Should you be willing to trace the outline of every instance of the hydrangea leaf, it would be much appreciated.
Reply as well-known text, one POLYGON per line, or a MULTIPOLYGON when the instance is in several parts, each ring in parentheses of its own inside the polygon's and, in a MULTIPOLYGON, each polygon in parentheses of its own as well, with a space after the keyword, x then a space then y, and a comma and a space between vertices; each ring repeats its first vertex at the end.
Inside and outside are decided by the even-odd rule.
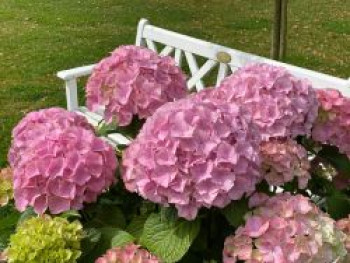
POLYGON ((24 222, 24 221, 29 219, 33 217, 36 217, 37 215, 32 207, 27 207, 27 208, 21 215, 18 221, 18 225, 24 222))
POLYGON ((90 221, 87 225, 90 227, 102 227, 100 228, 107 227, 120 228, 124 228, 126 224, 125 219, 125 218, 121 209, 117 206, 113 206, 109 205, 109 206, 104 205, 99 208, 99 209, 97 213, 94 217, 92 221, 90 221))
POLYGON ((165 262, 178 262, 186 253, 199 232, 200 228, 200 223, 198 220, 188 221, 181 219, 170 221, 162 220, 162 216, 159 214, 151 214, 145 223, 144 229, 140 241, 141 245, 147 248, 152 253, 159 257, 165 262))
MULTIPOLYGON (((114 237, 118 235, 119 234, 121 230, 119 228, 107 227, 102 227, 104 228, 100 228, 90 229, 91 233, 91 238, 90 242, 92 247, 90 247, 90 251, 84 251, 83 255, 79 260, 79 262, 84 263, 92 263, 107 250, 113 247, 112 241, 114 237), (92 242, 94 241, 98 241, 96 243, 92 242)), ((82 246, 86 245, 83 241, 82 246)), ((87 241, 86 239, 85 242, 87 241)))
POLYGON ((327 211, 331 216, 334 219, 340 219, 346 217, 349 213, 350 215, 350 200, 348 196, 340 192, 334 192, 334 194, 328 197, 326 202, 327 204, 327 211))
POLYGON ((338 149, 336 147, 325 145, 323 145, 322 149, 319 153, 319 156, 326 159, 327 160, 338 170, 342 172, 349 177, 350 177, 350 162, 348 158, 345 154, 340 153, 338 149))
POLYGON ((137 240, 139 240, 142 235, 144 228, 145 223, 148 217, 148 215, 141 215, 133 218, 129 225, 127 226, 126 231, 132 235, 137 240))
POLYGON ((14 208, 12 205, 6 205, 8 206, 0 207, 0 250, 6 248, 9 240, 10 235, 14 233, 20 214, 14 208))
POLYGON ((228 206, 223 209, 222 212, 227 220, 233 227, 237 227, 243 224, 244 222, 244 218, 245 214, 249 211, 248 203, 248 199, 241 199, 243 200, 235 201, 231 202, 228 206))
POLYGON ((111 241, 112 247, 122 246, 132 242, 135 241, 135 237, 134 237, 127 232, 120 230, 118 231, 117 231, 111 241))

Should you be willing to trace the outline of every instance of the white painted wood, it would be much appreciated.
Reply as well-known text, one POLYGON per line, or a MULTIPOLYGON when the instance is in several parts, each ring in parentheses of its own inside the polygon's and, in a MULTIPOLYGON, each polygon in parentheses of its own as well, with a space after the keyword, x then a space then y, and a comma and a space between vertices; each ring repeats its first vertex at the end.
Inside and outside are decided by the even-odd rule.
POLYGON ((170 45, 178 49, 184 50, 188 53, 192 53, 198 55, 211 59, 216 60, 216 56, 218 52, 225 52, 231 55, 232 61, 228 65, 235 67, 241 67, 253 63, 266 63, 287 68, 290 72, 300 78, 308 78, 312 83, 315 88, 335 88, 341 91, 346 96, 350 96, 350 82, 347 80, 335 77, 325 74, 302 68, 276 61, 266 58, 247 53, 208 42, 183 35, 150 25, 146 25, 143 32, 145 38, 167 45, 170 45))
POLYGON ((157 53, 158 53, 158 52, 157 48, 155 44, 152 40, 148 39, 146 39, 146 41, 147 47, 157 53))
POLYGON ((67 103, 67 109, 70 111, 75 111, 77 108, 78 110, 78 102, 77 87, 77 83, 76 79, 72 79, 65 82, 66 95, 67 103))
POLYGON ((175 49, 175 61, 177 65, 177 66, 181 67, 182 65, 182 53, 183 53, 181 49, 175 49))
POLYGON ((213 60, 208 60, 188 81, 188 84, 187 82, 188 89, 192 89, 196 84, 197 83, 206 75, 216 66, 218 62, 213 60))
POLYGON ((122 144, 123 145, 127 145, 131 143, 131 140, 127 138, 121 134, 117 133, 112 133, 114 134, 110 134, 106 137, 109 139, 113 142, 117 144, 116 145, 122 144))
MULTIPOLYGON (((346 96, 350 97, 350 79, 343 79, 314 71, 276 61, 219 45, 208 42, 150 25, 149 21, 145 19, 141 19, 137 27, 136 42, 136 46, 147 46, 151 49, 157 52, 157 42, 166 46, 160 53, 162 56, 174 54, 176 64, 181 67, 184 55, 190 68, 190 75, 188 81, 188 88, 196 87, 197 91, 204 88, 203 78, 219 64, 216 85, 218 85, 231 69, 232 73, 239 68, 248 64, 255 63, 266 63, 287 68, 291 73, 300 78, 307 78, 312 83, 314 88, 336 88, 346 96), (218 61, 217 56, 219 52, 227 52, 231 57, 231 61, 227 64, 218 61), (199 68, 195 55, 203 57, 208 60, 199 68)), ((57 76, 65 81, 67 104, 68 110, 75 111, 79 114, 85 116, 92 125, 97 126, 103 119, 103 108, 95 112, 91 112, 85 107, 78 107, 77 88, 77 79, 91 74, 95 64, 85 66, 58 72, 57 76)), ((114 146, 121 144, 126 144, 131 143, 129 139, 117 133, 108 135, 108 137, 104 139, 114 146)))
MULTIPOLYGON (((185 51, 185 56, 189 66, 190 71, 193 77, 199 70, 199 68, 196 60, 193 54, 185 51)), ((199 91, 205 88, 203 83, 202 80, 198 80, 195 84, 197 89, 197 91, 199 91)))
POLYGON ((171 54, 173 52, 174 48, 170 46, 166 46, 159 54, 162 56, 167 56, 171 54))
POLYGON ((139 22, 138 24, 136 38, 135 45, 138 46, 145 46, 145 44, 143 36, 144 27, 149 24, 149 21, 146 19, 142 18, 139 22))
POLYGON ((228 72, 228 65, 223 63, 220 63, 220 64, 217 77, 216 86, 216 87, 219 86, 219 85, 223 79, 227 76, 228 72))
POLYGON ((75 68, 67 70, 59 71, 56 76, 63 80, 67 81, 68 80, 79 78, 85 76, 87 76, 91 74, 93 69, 96 64, 91 64, 93 65, 89 65, 75 68))

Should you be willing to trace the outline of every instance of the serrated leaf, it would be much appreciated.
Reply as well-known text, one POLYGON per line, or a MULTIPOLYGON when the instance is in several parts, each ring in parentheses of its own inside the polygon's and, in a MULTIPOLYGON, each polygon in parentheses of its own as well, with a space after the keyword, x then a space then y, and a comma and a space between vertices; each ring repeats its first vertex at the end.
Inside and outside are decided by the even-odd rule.
POLYGON ((141 215, 133 218, 129 225, 127 226, 126 231, 132 235, 137 240, 139 240, 143 232, 144 226, 145 223, 148 217, 148 215, 141 215))
POLYGON ((118 232, 117 231, 111 241, 112 246, 115 247, 123 246, 124 245, 135 241, 135 238, 127 232, 120 230, 118 232))
POLYGON ((177 219, 178 218, 177 209, 176 211, 175 207, 162 207, 161 206, 160 213, 162 220, 171 221, 173 221, 177 219))
POLYGON ((236 228, 244 223, 244 218, 245 214, 249 211, 248 200, 246 199, 241 199, 243 200, 235 201, 231 202, 228 206, 223 209, 222 212, 227 220, 232 226, 236 228))
POLYGON ((192 221, 187 221, 182 219, 178 219, 175 221, 163 221, 160 214, 151 214, 145 223, 143 232, 140 241, 141 245, 147 248, 152 253, 156 255, 165 262, 178 262, 186 253, 199 232, 200 227, 200 223, 198 220, 192 221))

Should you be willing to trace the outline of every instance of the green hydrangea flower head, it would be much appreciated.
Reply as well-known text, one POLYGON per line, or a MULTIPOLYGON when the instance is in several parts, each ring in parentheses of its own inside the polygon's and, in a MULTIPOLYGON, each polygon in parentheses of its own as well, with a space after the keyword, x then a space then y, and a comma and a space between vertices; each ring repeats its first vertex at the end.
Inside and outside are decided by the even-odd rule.
POLYGON ((18 227, 16 233, 11 236, 8 251, 8 263, 35 263, 44 262, 67 263, 75 263, 81 254, 80 247, 80 242, 83 237, 82 225, 76 221, 71 223, 63 218, 57 217, 53 218, 46 216, 37 217, 26 220, 18 227))
POLYGON ((13 190, 12 177, 13 179, 12 173, 12 169, 10 168, 5 168, 0 170, 0 207, 8 204, 9 200, 13 199, 13 190))

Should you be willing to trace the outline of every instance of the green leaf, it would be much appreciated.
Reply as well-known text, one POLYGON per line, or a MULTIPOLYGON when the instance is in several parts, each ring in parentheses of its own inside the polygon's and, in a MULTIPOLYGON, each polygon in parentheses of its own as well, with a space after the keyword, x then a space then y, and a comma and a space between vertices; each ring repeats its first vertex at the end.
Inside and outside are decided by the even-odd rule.
POLYGON ((236 228, 241 225, 244 224, 244 218, 245 214, 249 211, 248 200, 246 199, 240 199, 242 200, 232 202, 222 210, 222 212, 227 220, 232 226, 236 228))
POLYGON ((6 248, 8 244, 9 238, 15 231, 18 220, 20 216, 20 213, 10 204, 7 205, 3 207, 0 207, 0 250, 4 249, 6 248))
POLYGON ((81 248, 82 254, 81 256, 78 260, 78 262, 85 263, 94 263, 96 258, 101 255, 99 249, 97 252, 95 251, 98 246, 98 244, 101 239, 102 234, 101 233, 98 229, 92 228, 84 229, 85 235, 84 239, 81 242, 81 248))
POLYGON ((330 162, 337 170, 342 172, 348 177, 350 177, 350 162, 347 156, 346 155, 339 152, 338 148, 332 146, 324 145, 323 144, 322 149, 319 153, 318 153, 320 157, 324 158, 330 162))
POLYGON ((152 253, 158 256, 165 262, 178 262, 186 253, 199 232, 200 228, 200 223, 198 220, 192 221, 187 221, 182 219, 178 219, 173 221, 163 221, 160 214, 151 214, 145 223, 144 229, 140 241, 141 245, 147 248, 152 253))
MULTIPOLYGON (((83 250, 83 254, 82 256, 78 261, 82 263, 93 263, 99 256, 103 255, 106 251, 114 246, 113 242, 113 238, 119 235, 121 230, 118 228, 108 227, 104 227, 106 228, 97 228, 93 230, 90 230, 94 233, 91 233, 92 237, 92 240, 97 240, 96 244, 89 244, 93 246, 88 252, 87 252, 83 250)), ((85 243, 84 245, 90 245, 85 243)), ((115 241, 117 244, 117 239, 115 241)))
POLYGON ((125 218, 121 209, 117 206, 110 206, 102 205, 97 214, 94 217, 87 225, 87 226, 100 228, 104 227, 125 228, 126 222, 125 223, 125 218))
POLYGON ((348 214, 350 214, 350 199, 347 195, 340 192, 334 192, 332 196, 327 197, 326 201, 327 207, 327 211, 331 216, 332 218, 337 220, 342 218, 347 217, 348 214))
POLYGON ((161 218, 164 222, 164 220, 169 221, 173 221, 177 219, 178 218, 177 211, 175 208, 176 207, 161 207, 160 212, 161 218))
POLYGON ((81 216, 78 211, 74 210, 70 210, 68 211, 67 211, 61 214, 60 217, 66 218, 68 220, 73 220, 81 218, 81 216))
POLYGON ((85 235, 81 243, 82 250, 84 253, 88 253, 92 251, 96 246, 99 241, 100 241, 101 237, 101 232, 94 228, 89 228, 84 231, 85 235))
POLYGON ((144 229, 144 225, 148 217, 148 215, 141 215, 133 218, 129 225, 127 226, 126 231, 129 233, 138 240, 139 240, 142 235, 144 229))
POLYGON ((29 219, 33 217, 36 217, 37 215, 33 209, 32 207, 28 207, 21 215, 19 219, 17 224, 19 225, 20 224, 24 222, 24 221, 29 219))
POLYGON ((135 238, 133 236, 126 232, 121 230, 119 230, 114 236, 111 241, 111 243, 113 247, 117 247, 122 246, 135 241, 135 238))

